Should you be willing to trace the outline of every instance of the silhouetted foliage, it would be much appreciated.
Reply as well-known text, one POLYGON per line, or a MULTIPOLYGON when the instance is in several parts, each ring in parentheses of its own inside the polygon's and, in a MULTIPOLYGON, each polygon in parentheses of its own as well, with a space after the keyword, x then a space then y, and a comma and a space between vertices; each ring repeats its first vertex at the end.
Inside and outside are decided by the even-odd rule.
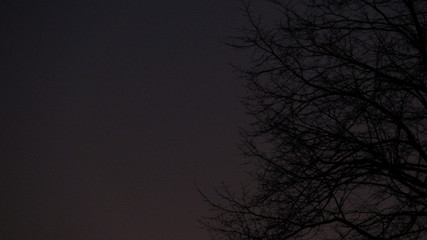
POLYGON ((205 199, 210 203, 212 215, 201 220, 216 239, 418 239, 427 239, 427 1, 405 0, 318 0, 294 1, 266 0, 262 1, 242 1, 248 24, 239 37, 233 38, 232 46, 252 51, 251 66, 239 69, 247 82, 248 94, 246 106, 254 121, 243 133, 243 152, 255 163, 254 178, 255 186, 238 194, 223 188, 218 192, 220 200, 205 199))

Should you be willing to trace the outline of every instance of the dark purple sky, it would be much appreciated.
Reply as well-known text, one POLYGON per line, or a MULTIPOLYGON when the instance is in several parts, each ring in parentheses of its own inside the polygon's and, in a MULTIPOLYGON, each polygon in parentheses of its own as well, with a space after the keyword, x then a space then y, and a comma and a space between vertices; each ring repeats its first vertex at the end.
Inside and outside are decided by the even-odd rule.
POLYGON ((238 9, 238 1, 223 0, 211 1, 189 0, 176 1, 146 0, 25 1, 13 0, 0 3, 0 124, 1 128, 0 161, 1 222, 0 239, 63 240, 89 239, 94 240, 174 240, 209 239, 207 233, 200 229, 196 220, 208 210, 196 189, 195 184, 209 192, 223 181, 236 183, 243 179, 242 158, 237 148, 238 128, 248 122, 239 100, 244 94, 243 84, 227 63, 239 60, 237 52, 221 43, 227 36, 237 33, 237 29, 243 22, 238 9))

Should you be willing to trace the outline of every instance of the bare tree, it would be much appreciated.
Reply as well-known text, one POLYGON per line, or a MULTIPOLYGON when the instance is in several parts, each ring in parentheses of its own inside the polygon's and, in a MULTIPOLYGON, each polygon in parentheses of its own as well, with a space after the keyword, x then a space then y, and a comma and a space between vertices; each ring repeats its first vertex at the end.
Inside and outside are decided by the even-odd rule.
POLYGON ((249 22, 241 36, 234 38, 232 46, 252 51, 251 66, 241 69, 249 91, 246 106, 254 121, 243 133, 243 151, 255 163, 254 178, 256 186, 237 194, 224 188, 218 192, 220 200, 205 199, 210 203, 212 215, 201 220, 216 239, 427 239, 427 4, 425 0, 309 0, 298 1, 265 0, 261 1, 242 1, 249 22), (262 7, 264 16, 258 11, 262 7))

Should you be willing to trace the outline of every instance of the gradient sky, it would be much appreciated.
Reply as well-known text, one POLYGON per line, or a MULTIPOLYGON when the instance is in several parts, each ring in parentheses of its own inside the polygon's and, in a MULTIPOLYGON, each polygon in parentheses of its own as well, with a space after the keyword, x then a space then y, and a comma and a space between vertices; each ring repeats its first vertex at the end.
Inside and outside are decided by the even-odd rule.
POLYGON ((63 240, 89 239, 94 240, 174 240, 209 239, 208 234, 197 224, 197 219, 206 213, 208 208, 197 191, 196 185, 209 192, 223 181, 233 184, 243 180, 242 157, 237 147, 239 126, 243 126, 248 119, 240 102, 245 91, 243 85, 228 63, 232 61, 239 62, 239 53, 223 44, 227 36, 238 33, 237 29, 243 22, 238 6, 240 1, 221 0, 211 1, 189 0, 174 1, 148 0, 25 1, 13 0, 0 3, 0 124, 1 128, 0 161, 1 222, 0 239, 63 240))

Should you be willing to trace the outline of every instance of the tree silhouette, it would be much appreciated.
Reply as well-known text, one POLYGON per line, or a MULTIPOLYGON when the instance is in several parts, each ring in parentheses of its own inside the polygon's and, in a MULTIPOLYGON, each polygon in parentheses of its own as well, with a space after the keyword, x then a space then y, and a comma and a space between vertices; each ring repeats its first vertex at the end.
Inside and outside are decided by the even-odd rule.
POLYGON ((216 239, 427 239, 427 1, 405 0, 321 0, 301 1, 269 0, 264 1, 242 1, 248 23, 240 36, 233 38, 231 46, 251 50, 251 62, 247 68, 239 68, 247 84, 248 96, 245 103, 253 121, 249 128, 243 130, 243 152, 254 164, 254 186, 236 193, 224 188, 218 190, 219 201, 207 197, 212 213, 201 221, 216 239))

